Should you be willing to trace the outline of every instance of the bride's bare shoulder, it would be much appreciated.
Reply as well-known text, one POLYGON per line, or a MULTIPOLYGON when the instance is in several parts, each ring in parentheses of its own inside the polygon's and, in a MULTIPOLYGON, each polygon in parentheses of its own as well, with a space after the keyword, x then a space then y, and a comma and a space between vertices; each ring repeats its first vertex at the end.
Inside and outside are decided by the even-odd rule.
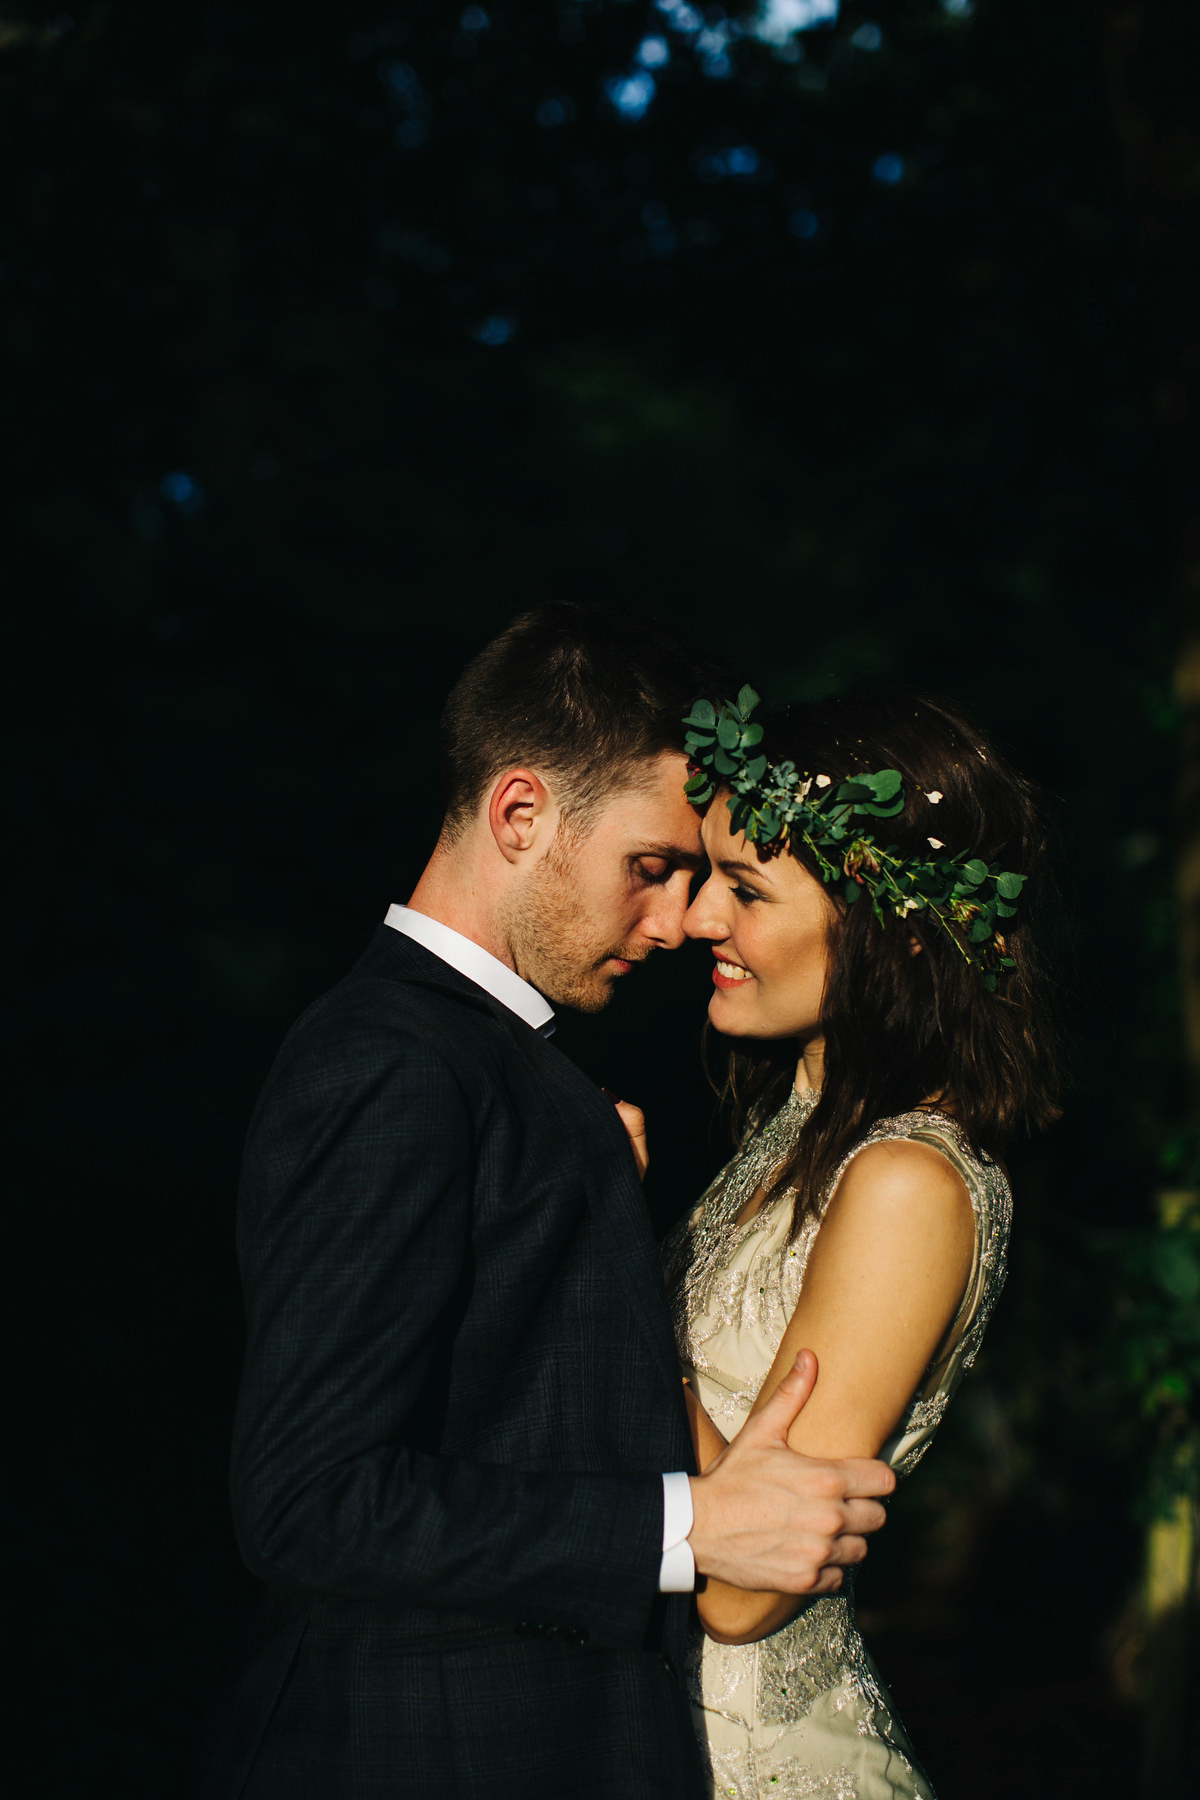
POLYGON ((937 1235, 950 1257, 970 1254, 975 1232, 974 1214, 967 1185, 957 1168, 933 1145, 908 1138, 884 1138, 867 1144, 852 1157, 841 1177, 827 1207, 820 1235, 827 1255, 836 1240, 852 1241, 869 1250, 872 1242, 896 1232, 937 1235))

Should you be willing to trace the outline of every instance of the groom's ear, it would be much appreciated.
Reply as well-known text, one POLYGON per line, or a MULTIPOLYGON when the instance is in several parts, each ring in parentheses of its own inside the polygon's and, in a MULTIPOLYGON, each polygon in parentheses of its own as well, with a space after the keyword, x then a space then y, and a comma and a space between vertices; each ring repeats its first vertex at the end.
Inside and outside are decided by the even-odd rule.
POLYGON ((557 826, 557 806, 544 782, 528 768, 515 768, 502 775, 493 788, 488 809, 489 827, 498 848, 507 861, 514 864, 532 850, 544 847, 557 826))

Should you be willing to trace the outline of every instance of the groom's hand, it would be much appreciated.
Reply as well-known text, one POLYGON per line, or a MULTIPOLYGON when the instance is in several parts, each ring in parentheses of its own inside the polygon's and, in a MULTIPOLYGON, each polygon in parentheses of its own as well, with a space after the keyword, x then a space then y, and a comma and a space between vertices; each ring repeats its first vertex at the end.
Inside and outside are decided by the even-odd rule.
POLYGON ((886 1464, 861 1457, 829 1461, 807 1457, 788 1448, 788 1431, 816 1385, 817 1359, 811 1351, 803 1351, 770 1400, 749 1418, 736 1437, 691 1485, 695 1519, 689 1538, 699 1573, 743 1589, 797 1595, 831 1592, 841 1585, 841 1566, 860 1562, 866 1555, 865 1535, 883 1525, 887 1514, 874 1496, 887 1496, 895 1488, 895 1476, 886 1464))

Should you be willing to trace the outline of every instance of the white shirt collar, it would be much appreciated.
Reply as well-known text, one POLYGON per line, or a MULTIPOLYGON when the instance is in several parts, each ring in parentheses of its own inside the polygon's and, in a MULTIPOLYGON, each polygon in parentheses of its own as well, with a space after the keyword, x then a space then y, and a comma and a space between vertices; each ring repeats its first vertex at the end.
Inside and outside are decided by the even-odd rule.
POLYGON ((391 904, 385 916, 385 924, 416 942, 483 989, 531 1027, 547 1035, 553 1029, 554 1011, 543 996, 505 964, 470 939, 429 916, 398 904, 391 904))

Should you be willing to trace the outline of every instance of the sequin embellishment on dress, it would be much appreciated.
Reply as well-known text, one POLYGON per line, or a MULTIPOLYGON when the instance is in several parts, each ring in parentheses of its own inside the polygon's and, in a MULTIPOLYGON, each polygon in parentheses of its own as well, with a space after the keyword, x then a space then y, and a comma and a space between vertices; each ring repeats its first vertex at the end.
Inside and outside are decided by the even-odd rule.
MULTIPOLYGON (((817 1091, 793 1092, 775 1115, 753 1133, 668 1242, 664 1254, 679 1353, 702 1405, 727 1437, 738 1431, 759 1393, 800 1295, 808 1258, 828 1201, 852 1157, 869 1143, 906 1138, 928 1144, 946 1156, 968 1187, 976 1228, 975 1256, 962 1307, 882 1455, 901 1477, 911 1472, 931 1444, 955 1387, 975 1358, 1004 1280, 1012 1208, 1009 1186, 999 1165, 977 1155, 949 1115, 923 1109, 876 1123, 835 1170, 813 1215, 791 1237, 792 1191, 783 1192, 739 1226, 738 1216, 786 1159, 817 1103, 817 1091)), ((687 1671, 694 1716, 711 1775, 711 1794, 729 1800, 935 1800, 855 1623, 852 1570, 839 1593, 809 1601, 789 1624, 759 1643, 720 1645, 694 1630, 687 1671)))

